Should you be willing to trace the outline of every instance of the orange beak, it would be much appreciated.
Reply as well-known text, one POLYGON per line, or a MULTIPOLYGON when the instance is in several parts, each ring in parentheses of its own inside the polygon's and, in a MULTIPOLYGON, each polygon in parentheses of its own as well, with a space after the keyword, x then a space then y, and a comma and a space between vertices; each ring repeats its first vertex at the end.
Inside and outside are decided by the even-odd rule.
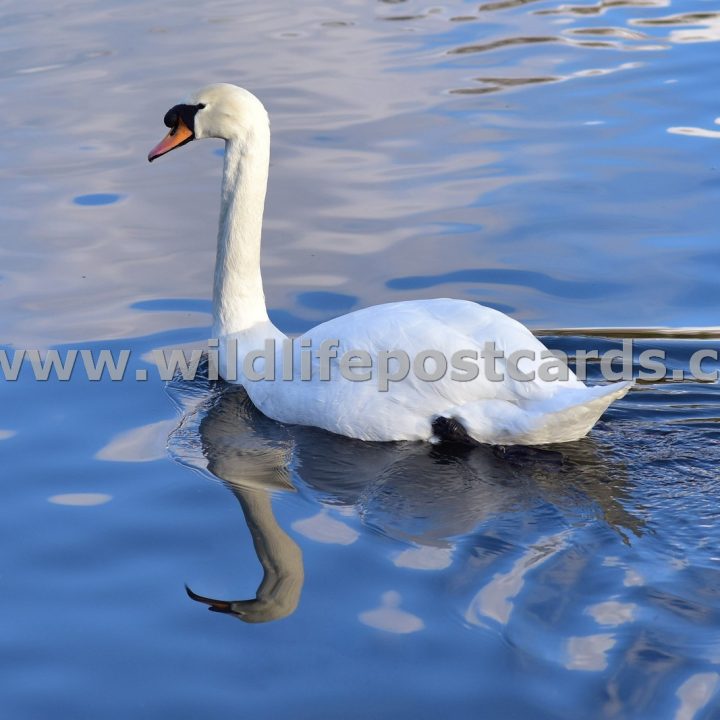
POLYGON ((148 156, 148 161, 150 162, 174 149, 179 147, 189 142, 194 139, 194 133, 185 124, 182 119, 178 119, 178 124, 172 129, 168 133, 150 152, 148 156))

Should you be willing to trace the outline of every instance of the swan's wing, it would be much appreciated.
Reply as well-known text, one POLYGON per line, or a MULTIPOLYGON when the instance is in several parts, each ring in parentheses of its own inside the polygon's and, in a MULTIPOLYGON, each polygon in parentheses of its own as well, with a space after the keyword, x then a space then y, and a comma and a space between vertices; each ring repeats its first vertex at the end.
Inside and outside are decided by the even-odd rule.
MULTIPOLYGON (((551 397, 557 390, 557 383, 544 381, 539 371, 549 351, 526 327, 503 313, 471 302, 448 299, 401 302, 376 306, 340 317, 318 326, 302 337, 311 339, 314 350, 327 338, 336 338, 341 343, 337 354, 355 350, 366 350, 375 361, 385 351, 402 350, 412 359, 428 351, 438 352, 446 358, 449 368, 444 378, 433 382, 422 382, 411 371, 406 382, 447 399, 465 403, 471 399, 505 399, 513 402, 551 397), (472 381, 453 379, 452 368, 454 354, 467 351, 477 353, 478 377, 472 381), (518 368, 524 373, 533 375, 534 381, 512 376, 507 362, 515 353, 531 353, 533 358, 520 358, 518 368), (494 379, 480 355, 489 343, 501 356, 492 364, 498 375, 494 379)), ((566 385, 584 387, 569 370, 566 385)), ((431 371, 435 366, 430 359, 427 363, 431 371)), ((409 397, 404 390, 403 397, 409 397)))
MULTIPOLYGON (((336 432, 367 440, 426 439, 432 435, 432 420, 452 408, 489 400, 518 405, 550 399, 563 387, 585 388, 571 372, 563 383, 543 381, 537 374, 546 348, 520 323, 497 311, 466 301, 440 299, 387 304, 364 309, 321 324, 295 341, 295 373, 302 365, 300 353, 312 353, 312 379, 286 383, 276 382, 248 390, 263 412, 282 422, 315 425, 336 432), (504 356, 496 361, 495 368, 502 380, 493 379, 478 356, 478 374, 473 380, 460 380, 466 373, 453 373, 450 366, 442 379, 424 382, 412 369, 401 382, 389 382, 386 392, 381 389, 383 353, 399 351, 406 353, 411 362, 425 351, 441 352, 451 366, 454 353, 469 351, 480 353, 486 343, 494 343, 494 348, 504 356), (343 378, 340 358, 349 352, 363 352, 369 355, 373 363, 370 379, 354 382, 343 378), (535 372, 535 380, 525 381, 508 376, 507 357, 518 351, 534 353, 534 359, 523 359, 518 365, 524 373, 535 372), (316 354, 324 341, 338 341, 337 357, 329 363, 330 380, 321 380, 321 363, 316 354)), ((386 360, 391 371, 397 370, 399 365, 386 360)), ((429 359, 425 364, 432 372, 435 362, 429 359)), ((278 356, 277 368, 283 361, 278 356)))

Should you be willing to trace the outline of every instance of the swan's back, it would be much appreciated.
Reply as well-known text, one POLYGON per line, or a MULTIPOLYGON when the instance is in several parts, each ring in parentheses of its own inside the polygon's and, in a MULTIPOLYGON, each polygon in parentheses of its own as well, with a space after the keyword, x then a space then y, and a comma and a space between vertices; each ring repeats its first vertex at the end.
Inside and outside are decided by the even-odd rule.
MULTIPOLYGON (((294 368, 301 368, 301 340, 314 352, 311 381, 250 383, 248 390, 255 403, 272 418, 286 423, 311 425, 365 440, 428 440, 434 436, 433 422, 440 416, 457 418, 469 435, 477 441, 512 443, 514 436, 527 445, 537 436, 541 442, 555 442, 560 423, 553 421, 553 432, 539 429, 543 415, 562 411, 572 427, 566 428, 571 435, 586 434, 588 418, 604 411, 602 393, 592 392, 568 370, 566 380, 542 381, 538 372, 549 351, 522 324, 497 311, 465 300, 435 299, 384 304, 363 309, 323 323, 296 340, 294 368), (400 350, 412 359, 426 351, 441 352, 449 367, 443 379, 432 381, 420 380, 412 369, 402 382, 389 382, 387 391, 380 391, 378 361, 380 353, 400 350), (502 355, 495 363, 496 370, 503 375, 502 382, 489 377, 482 358, 477 357, 478 376, 470 381, 453 380, 452 358, 456 352, 481 351, 488 342, 502 355), (373 362, 372 378, 364 381, 349 381, 341 375, 340 358, 350 352, 367 352, 373 362), (320 363, 315 355, 324 341, 338 341, 337 357, 330 362, 330 381, 320 380, 320 363), (506 358, 519 351, 533 353, 534 358, 519 361, 520 371, 534 374, 532 381, 509 377, 506 358), (594 403, 589 411, 568 414, 569 408, 586 402, 594 403)), ((277 351, 276 368, 282 367, 281 350, 277 351)), ((434 369, 434 360, 426 361, 429 372, 434 369)))

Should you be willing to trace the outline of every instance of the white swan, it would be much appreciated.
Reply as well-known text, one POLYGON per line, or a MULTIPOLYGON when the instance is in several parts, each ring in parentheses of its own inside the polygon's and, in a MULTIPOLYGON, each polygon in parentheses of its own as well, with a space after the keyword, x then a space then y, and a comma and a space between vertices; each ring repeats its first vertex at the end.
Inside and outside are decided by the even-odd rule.
MULTIPOLYGON (((270 418, 284 423, 316 426, 338 434, 369 441, 434 440, 465 436, 482 443, 532 445, 576 440, 586 435, 607 407, 630 389, 631 381, 588 388, 570 372, 566 380, 510 379, 506 360, 514 351, 534 352, 534 359, 525 359, 518 365, 524 373, 540 370, 546 348, 522 324, 499 312, 468 301, 445 299, 399 302, 370 307, 321 324, 295 341, 295 375, 300 367, 300 345, 309 345, 315 354, 325 340, 339 340, 338 357, 348 351, 369 353, 377 374, 380 354, 400 350, 413 359, 426 350, 441 351, 447 359, 459 351, 480 350, 490 341, 504 357, 496 362, 497 372, 506 374, 502 381, 493 380, 479 361, 480 373, 473 381, 462 381, 448 371, 441 379, 426 382, 411 372, 401 381, 388 383, 388 391, 380 391, 376 379, 361 382, 344 379, 338 358, 330 363, 330 380, 321 379, 321 365, 317 356, 312 359, 312 380, 281 380, 283 334, 270 322, 266 309, 260 269, 261 229, 269 166, 270 134, 268 115, 262 103, 248 91, 230 84, 213 84, 194 94, 186 103, 172 107, 163 119, 170 132, 148 155, 150 161, 197 138, 220 138, 226 142, 213 299, 213 337, 220 340, 220 374, 227 380, 244 385, 254 405, 270 418), (245 354, 265 348, 268 339, 276 343, 276 380, 255 380, 242 370, 245 354)), ((399 361, 385 360, 392 374, 401 370, 399 361)), ((261 358, 254 366, 257 371, 268 370, 261 358)), ((432 361, 425 366, 431 373, 435 366, 432 361)))

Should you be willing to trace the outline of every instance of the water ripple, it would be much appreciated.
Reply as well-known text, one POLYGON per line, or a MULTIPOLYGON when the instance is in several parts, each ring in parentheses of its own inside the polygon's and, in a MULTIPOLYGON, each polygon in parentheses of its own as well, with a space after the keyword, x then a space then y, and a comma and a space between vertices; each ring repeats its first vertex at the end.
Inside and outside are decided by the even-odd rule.
POLYGON ((600 2, 588 5, 561 5, 555 8, 535 11, 536 15, 546 15, 567 14, 579 16, 602 15, 610 11, 627 8, 645 8, 666 7, 670 4, 670 0, 600 0, 600 2))
POLYGON ((509 47, 528 45, 533 45, 547 43, 563 43, 567 41, 564 38, 556 36, 529 36, 525 37, 511 37, 491 42, 475 44, 454 48, 448 51, 448 55, 465 55, 465 54, 486 52, 509 47))
POLYGON ((481 4, 477 9, 481 12, 488 12, 500 10, 512 9, 522 7, 536 2, 540 2, 542 0, 501 0, 497 2, 490 2, 481 4))
POLYGON ((506 269, 489 269, 478 268, 462 270, 438 275, 398 277, 387 281, 387 287, 396 290, 421 289, 452 283, 494 284, 505 285, 518 285, 532 288, 546 294, 567 298, 584 298, 601 297, 609 293, 618 291, 619 285, 609 282, 598 282, 591 284, 557 279, 538 272, 506 269))
POLYGON ((720 13, 714 12, 696 13, 698 12, 675 15, 657 18, 648 18, 631 20, 631 24, 652 27, 692 26, 692 29, 672 30, 668 38, 673 42, 680 43, 692 43, 715 42, 720 40, 720 13))

